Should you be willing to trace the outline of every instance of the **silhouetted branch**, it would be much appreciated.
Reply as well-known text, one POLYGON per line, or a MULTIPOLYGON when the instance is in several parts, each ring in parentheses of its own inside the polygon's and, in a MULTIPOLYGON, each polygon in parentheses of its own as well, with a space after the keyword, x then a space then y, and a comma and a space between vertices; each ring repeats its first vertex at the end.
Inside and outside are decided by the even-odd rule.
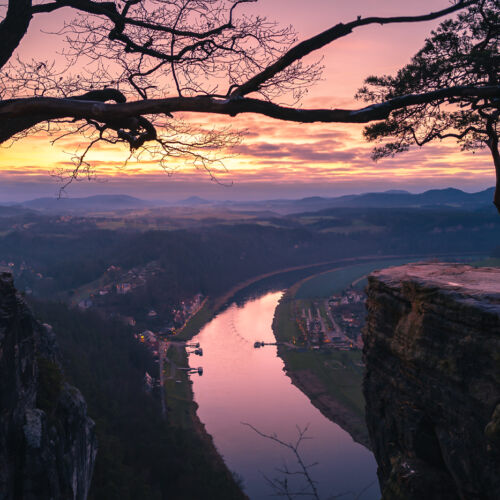
MULTIPOLYGON (((304 440, 313 439, 307 435, 309 425, 302 429, 296 425, 298 436, 295 442, 286 442, 279 438, 275 433, 271 434, 264 433, 249 423, 242 422, 242 424, 248 427, 262 437, 268 439, 289 450, 292 452, 299 467, 298 470, 292 470, 286 464, 276 469, 283 476, 279 478, 271 478, 264 474, 262 475, 266 481, 275 492, 274 496, 286 497, 290 500, 297 497, 308 497, 320 500, 319 493, 316 486, 317 482, 312 479, 309 470, 319 463, 315 462, 307 465, 300 454, 300 447, 304 440), (296 485, 290 484, 290 479, 294 477, 301 477, 305 480, 305 484, 301 489, 297 489, 296 485)), ((357 493, 351 491, 330 495, 327 500, 334 500, 349 497, 353 500, 359 500, 363 494, 378 481, 374 480, 357 493)))
POLYGON ((277 61, 270 65, 261 72, 253 77, 243 84, 237 87, 231 94, 235 96, 243 96, 259 90, 260 86, 275 75, 312 52, 322 48, 336 40, 349 35, 355 28, 375 24, 380 24, 409 23, 433 20, 461 9, 473 3, 473 1, 460 0, 454 5, 436 12, 418 16, 378 17, 372 17, 361 19, 344 24, 340 23, 325 31, 306 40, 295 46, 288 51, 277 61))
POLYGON ((31 0, 9 0, 7 10, 5 17, 0 23, 0 68, 11 58, 12 54, 17 47, 27 31, 32 17, 31 4, 31 0))
POLYGON ((243 425, 247 426, 264 438, 269 439, 290 450, 293 454, 299 466, 299 470, 295 471, 289 470, 285 463, 283 468, 277 470, 283 474, 283 479, 270 479, 266 477, 266 479, 274 488, 279 496, 285 496, 288 498, 292 498, 296 496, 308 496, 320 500, 316 485, 308 470, 318 463, 306 464, 300 455, 299 448, 303 441, 311 438, 306 435, 308 430, 308 425, 303 429, 297 426, 298 437, 295 443, 287 443, 278 438, 276 434, 269 435, 262 432, 250 424, 242 422, 243 425), (306 489, 291 493, 288 478, 293 475, 304 477, 309 491, 306 489))
MULTIPOLYGON (((168 127, 176 113, 208 113, 233 117, 245 113, 253 113, 280 120, 302 123, 365 123, 384 120, 403 110, 410 112, 426 104, 478 103, 482 100, 499 104, 500 88, 497 80, 486 84, 437 86, 424 92, 410 92, 358 109, 302 109, 295 106, 307 89, 320 78, 322 68, 319 62, 303 63, 305 57, 364 26, 429 21, 477 4, 479 0, 457 0, 447 8, 417 16, 361 17, 347 23, 338 23, 325 31, 299 43, 292 27, 283 27, 260 16, 237 15, 242 5, 259 0, 138 0, 108 1, 84 0, 9 0, 0 29, 0 98, 0 143, 32 133, 48 122, 75 123, 73 130, 85 132, 91 150, 95 139, 113 144, 126 143, 133 154, 142 149, 161 153, 160 165, 164 166, 165 154, 177 154, 178 144, 163 140, 159 118, 168 117, 168 127), (45 60, 28 62, 19 60, 6 64, 25 33, 33 16, 52 13, 62 8, 72 9, 78 15, 57 33, 66 38, 62 56, 66 58, 65 69, 45 60), (272 102, 283 95, 293 102, 287 104, 272 102), (172 89, 177 93, 177 97, 164 97, 172 94, 172 89), (73 74, 76 66, 81 74, 73 74)), ((188 156, 210 171, 208 157, 193 149, 188 156)), ((226 144, 211 133, 212 146, 226 144)), ((180 146, 183 155, 190 146, 185 143, 180 146)), ((395 148, 405 149, 404 142, 395 148)))
POLYGON ((158 114, 172 115, 177 112, 206 113, 234 116, 244 113, 255 113, 282 120, 304 123, 322 122, 327 123, 363 123, 386 118, 395 110, 443 99, 465 97, 500 98, 500 86, 486 86, 484 87, 456 87, 441 89, 421 94, 412 94, 391 99, 385 102, 358 109, 301 109, 282 106, 266 101, 250 98, 219 99, 208 96, 190 97, 174 97, 162 99, 153 99, 113 104, 70 98, 65 99, 44 97, 0 101, 0 142, 7 140, 16 132, 22 131, 22 123, 17 128, 4 122, 30 116, 30 121, 44 121, 62 118, 85 119, 93 119, 103 123, 116 122, 145 115, 158 114))

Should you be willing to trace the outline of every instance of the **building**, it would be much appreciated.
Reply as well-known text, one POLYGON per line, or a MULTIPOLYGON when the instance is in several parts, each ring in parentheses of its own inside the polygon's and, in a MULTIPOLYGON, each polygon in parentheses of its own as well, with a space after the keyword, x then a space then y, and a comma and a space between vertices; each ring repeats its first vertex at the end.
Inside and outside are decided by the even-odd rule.
POLYGON ((118 294, 124 294, 129 293, 132 289, 132 287, 130 283, 120 283, 116 285, 116 290, 118 294))
POLYGON ((87 298, 88 299, 84 299, 79 302, 78 305, 79 308, 84 310, 90 308, 93 304, 92 300, 87 298))

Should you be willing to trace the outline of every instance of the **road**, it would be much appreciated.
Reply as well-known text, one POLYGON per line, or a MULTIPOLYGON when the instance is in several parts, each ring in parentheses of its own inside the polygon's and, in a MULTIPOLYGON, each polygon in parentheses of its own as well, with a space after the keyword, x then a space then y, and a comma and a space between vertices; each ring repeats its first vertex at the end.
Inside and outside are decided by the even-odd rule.
POLYGON ((328 331, 325 329, 325 333, 330 341, 335 337, 340 337, 344 340, 346 340, 346 338, 343 331, 336 322, 333 317, 331 313, 328 301, 325 301, 325 309, 327 313, 329 319, 332 325, 333 329, 332 331, 328 331))
POLYGON ((164 367, 165 361, 168 361, 168 358, 166 357, 166 353, 169 347, 169 342, 162 339, 159 343, 159 369, 160 391, 161 409, 163 417, 166 418, 167 416, 167 411, 165 398, 164 377, 164 367))

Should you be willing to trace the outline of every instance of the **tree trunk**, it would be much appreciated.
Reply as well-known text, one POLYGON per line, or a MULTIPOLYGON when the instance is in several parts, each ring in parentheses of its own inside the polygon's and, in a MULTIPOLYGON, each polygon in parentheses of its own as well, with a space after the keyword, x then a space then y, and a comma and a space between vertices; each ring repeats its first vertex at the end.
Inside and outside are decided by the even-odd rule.
POLYGON ((5 18, 0 24, 0 68, 4 66, 10 58, 13 53, 26 33, 32 17, 31 0, 9 0, 7 12, 5 18))
POLYGON ((495 129, 492 121, 488 119, 486 126, 487 131, 488 135, 488 139, 487 143, 492 155, 496 173, 496 187, 493 202, 497 209, 500 214, 500 160, 499 143, 499 139, 495 129))
POLYGON ((494 200, 493 202, 497 208, 500 214, 500 154, 498 148, 498 138, 497 140, 497 146, 495 152, 493 152, 495 166, 496 172, 496 187, 495 191, 494 200))

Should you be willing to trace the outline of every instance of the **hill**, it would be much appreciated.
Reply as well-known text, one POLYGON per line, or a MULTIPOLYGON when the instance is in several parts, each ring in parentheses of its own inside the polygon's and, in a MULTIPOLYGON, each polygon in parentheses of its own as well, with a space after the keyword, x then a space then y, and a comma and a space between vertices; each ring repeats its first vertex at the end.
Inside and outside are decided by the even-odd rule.
POLYGON ((328 200, 328 204, 332 207, 375 207, 379 208, 402 207, 413 207, 417 208, 445 206, 459 208, 478 208, 492 203, 494 187, 475 193, 467 193, 461 190, 452 188, 445 189, 439 189, 429 190, 419 194, 413 194, 406 192, 390 191, 379 193, 368 193, 360 195, 345 196, 328 200))
POLYGON ((469 193, 453 188, 429 190, 418 194, 414 194, 401 190, 391 190, 383 192, 374 192, 355 195, 346 195, 338 197, 322 197, 318 196, 308 197, 296 200, 288 199, 280 199, 250 202, 227 202, 224 204, 236 210, 245 211, 269 210, 281 214, 288 214, 319 211, 332 208, 392 208, 396 207, 419 208, 453 208, 471 210, 492 206, 494 187, 475 193, 469 193))

